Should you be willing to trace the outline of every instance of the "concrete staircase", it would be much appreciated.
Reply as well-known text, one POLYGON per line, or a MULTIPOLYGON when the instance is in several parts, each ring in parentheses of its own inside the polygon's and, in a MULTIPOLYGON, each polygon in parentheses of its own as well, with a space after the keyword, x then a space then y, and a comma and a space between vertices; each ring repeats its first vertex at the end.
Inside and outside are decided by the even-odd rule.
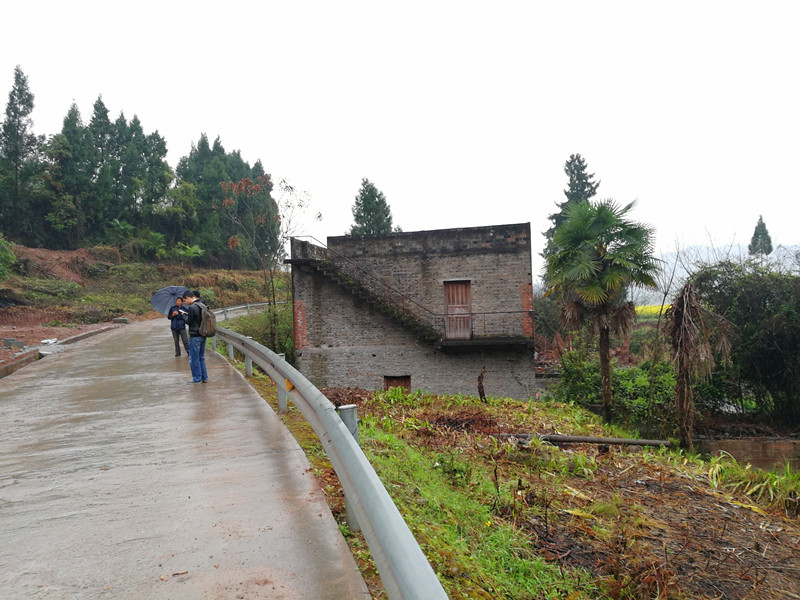
POLYGON ((308 266, 324 277, 363 301, 366 305, 370 306, 399 323, 421 341, 431 344, 440 343, 444 338, 444 324, 443 319, 387 285, 374 276, 365 271, 361 274, 357 272, 353 265, 342 266, 342 261, 324 260, 309 258, 305 259, 292 259, 290 264, 308 266), (374 280, 368 283, 367 279, 374 280))

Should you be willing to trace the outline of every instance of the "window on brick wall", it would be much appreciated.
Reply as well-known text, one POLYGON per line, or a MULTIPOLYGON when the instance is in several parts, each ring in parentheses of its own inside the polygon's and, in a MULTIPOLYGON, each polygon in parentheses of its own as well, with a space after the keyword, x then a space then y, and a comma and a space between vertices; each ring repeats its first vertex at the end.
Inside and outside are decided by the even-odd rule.
POLYGON ((466 280, 444 282, 445 316, 445 335, 447 339, 472 339, 471 281, 466 280))
POLYGON ((407 391, 411 391, 411 375, 404 375, 402 376, 384 376, 384 390, 388 390, 393 387, 400 387, 406 389, 407 391))

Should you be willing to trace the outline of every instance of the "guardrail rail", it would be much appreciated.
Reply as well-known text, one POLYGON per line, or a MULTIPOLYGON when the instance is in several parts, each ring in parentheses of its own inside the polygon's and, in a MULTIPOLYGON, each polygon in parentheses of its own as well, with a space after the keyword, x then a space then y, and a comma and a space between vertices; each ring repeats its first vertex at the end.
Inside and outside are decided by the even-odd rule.
MULTIPOLYGON (((215 348, 217 338, 244 354, 248 363, 255 363, 275 381, 278 389, 278 412, 286 412, 289 398, 309 423, 320 440, 341 483, 346 499, 348 513, 353 515, 366 540, 389 600, 436 600, 449 598, 405 521, 365 455, 330 401, 308 380, 278 354, 249 338, 222 327, 218 322, 217 335, 212 342, 215 348)), ((264 307, 267 303, 230 307, 213 311, 226 320, 241 312, 264 307)))

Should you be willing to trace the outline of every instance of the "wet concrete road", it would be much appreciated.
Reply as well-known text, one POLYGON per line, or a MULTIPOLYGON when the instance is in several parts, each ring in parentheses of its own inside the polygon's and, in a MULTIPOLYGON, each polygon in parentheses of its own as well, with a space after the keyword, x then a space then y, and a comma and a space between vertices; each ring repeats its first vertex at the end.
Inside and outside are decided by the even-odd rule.
POLYGON ((209 384, 191 384, 187 356, 174 357, 171 334, 161 320, 127 325, 84 341, 0 379, 0 598, 247 599, 369 600, 369 594, 311 472, 303 452, 275 414, 224 359, 207 349, 209 384))

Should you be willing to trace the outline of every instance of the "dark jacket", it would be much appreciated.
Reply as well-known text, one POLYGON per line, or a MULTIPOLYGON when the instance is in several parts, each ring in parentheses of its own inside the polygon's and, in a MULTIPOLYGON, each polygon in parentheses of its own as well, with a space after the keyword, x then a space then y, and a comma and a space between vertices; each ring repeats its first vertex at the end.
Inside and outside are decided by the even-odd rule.
POLYGON ((179 312, 179 315, 174 317, 172 315, 174 311, 179 311, 181 310, 186 311, 186 307, 179 307, 175 305, 168 310, 167 316, 171 321, 171 329, 179 330, 183 330, 185 327, 185 318, 183 314, 179 312))
POLYGON ((201 313, 198 304, 201 300, 197 300, 186 308, 187 312, 186 321, 188 328, 189 337, 201 337, 199 333, 199 327, 201 320, 201 313))

